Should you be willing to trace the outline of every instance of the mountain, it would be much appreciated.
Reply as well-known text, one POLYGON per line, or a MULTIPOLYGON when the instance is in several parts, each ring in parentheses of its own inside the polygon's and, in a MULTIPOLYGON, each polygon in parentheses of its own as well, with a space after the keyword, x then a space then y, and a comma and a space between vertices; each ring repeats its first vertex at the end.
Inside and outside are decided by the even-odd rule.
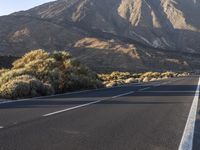
POLYGON ((200 63, 198 60, 200 57, 200 15, 200 0, 58 0, 44 4, 26 11, 17 12, 7 16, 0 17, 0 55, 9 55, 20 56, 32 49, 42 48, 49 51, 58 50, 65 50, 70 49, 72 54, 80 59, 85 63, 97 70, 128 70, 132 71, 155 70, 164 70, 168 69, 173 70, 191 70, 200 68, 200 63))

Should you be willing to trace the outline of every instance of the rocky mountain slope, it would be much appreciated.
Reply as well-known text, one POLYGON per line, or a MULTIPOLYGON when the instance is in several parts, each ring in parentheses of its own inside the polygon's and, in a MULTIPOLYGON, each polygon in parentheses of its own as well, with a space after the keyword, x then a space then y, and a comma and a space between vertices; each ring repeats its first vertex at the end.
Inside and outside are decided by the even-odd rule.
POLYGON ((199 63, 200 56, 199 54, 181 53, 174 52, 155 49, 150 49, 150 48, 135 44, 129 44, 122 42, 118 40, 104 40, 93 38, 85 38, 78 41, 75 45, 73 51, 71 51, 73 55, 93 69, 102 72, 107 71, 107 72, 116 70, 121 71, 147 71, 151 70, 156 71, 170 70, 175 71, 191 71, 200 68, 200 61, 199 63))
POLYGON ((108 0, 58 0, 53 2, 47 3, 26 11, 17 12, 7 16, 0 17, 0 55, 15 55, 19 56, 32 49, 42 48, 49 51, 70 49, 74 55, 82 60, 89 65, 99 69, 104 68, 109 68, 112 70, 122 69, 123 70, 129 70, 168 69, 176 69, 185 70, 198 68, 200 64, 199 60, 200 36, 200 0, 108 0))

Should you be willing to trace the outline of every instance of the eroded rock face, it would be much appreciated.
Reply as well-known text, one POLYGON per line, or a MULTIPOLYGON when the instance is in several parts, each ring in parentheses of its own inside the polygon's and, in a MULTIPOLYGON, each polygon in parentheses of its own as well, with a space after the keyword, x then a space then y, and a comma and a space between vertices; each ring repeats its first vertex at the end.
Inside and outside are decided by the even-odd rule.
POLYGON ((195 52, 200 46, 199 42, 200 20, 200 1, 194 0, 108 0, 58 0, 58 1, 47 3, 29 10, 12 14, 17 17, 22 16, 32 17, 32 19, 42 19, 49 22, 64 26, 68 29, 73 30, 69 27, 73 26, 75 31, 79 32, 80 29, 92 33, 98 31, 110 33, 132 39, 155 47, 168 48, 176 50, 181 50, 195 52))
MULTIPOLYGON (((58 0, 56 1, 44 4, 26 11, 19 12, 6 16, 0 17, 0 55, 21 55, 32 49, 43 48, 52 51, 56 49, 59 50, 72 49, 76 42, 86 37, 91 37, 105 39, 117 39, 126 42, 127 40, 133 44, 138 42, 155 48, 162 48, 171 50, 177 52, 199 53, 200 45, 200 0, 58 0)), ((172 59, 167 57, 167 61, 172 59)), ((137 59, 133 58, 137 63, 137 59)))
POLYGON ((186 54, 180 54, 176 52, 173 53, 168 51, 160 51, 155 49, 151 49, 141 46, 133 44, 129 44, 122 42, 118 40, 105 40, 94 38, 83 38, 75 43, 73 48, 72 54, 88 66, 94 70, 102 72, 108 72, 117 70, 120 71, 136 71, 140 72, 141 71, 154 70, 158 71, 167 70, 172 70, 176 71, 178 70, 182 71, 185 70, 189 70, 200 67, 198 62, 199 56, 190 56, 186 54))

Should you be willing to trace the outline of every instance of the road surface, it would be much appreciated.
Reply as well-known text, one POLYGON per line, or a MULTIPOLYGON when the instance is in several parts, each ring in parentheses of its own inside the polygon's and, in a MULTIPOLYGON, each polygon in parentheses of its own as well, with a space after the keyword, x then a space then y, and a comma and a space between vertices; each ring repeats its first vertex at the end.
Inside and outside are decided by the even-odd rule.
POLYGON ((140 84, 135 84, 107 89, 103 89, 79 92, 51 97, 33 99, 16 102, 0 103, 0 150, 179 150, 200 150, 200 121, 199 86, 199 76, 190 76, 192 77, 177 78, 140 84))

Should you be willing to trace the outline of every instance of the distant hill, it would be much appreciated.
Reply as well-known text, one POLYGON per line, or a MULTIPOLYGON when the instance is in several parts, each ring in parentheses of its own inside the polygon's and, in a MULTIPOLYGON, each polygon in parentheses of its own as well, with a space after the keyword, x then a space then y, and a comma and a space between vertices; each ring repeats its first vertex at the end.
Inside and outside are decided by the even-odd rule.
POLYGON ((5 55, 20 56, 30 50, 41 48, 51 51, 58 50, 71 50, 72 54, 80 59, 85 63, 98 71, 103 70, 127 70, 131 71, 156 70, 194 70, 200 68, 200 62, 198 61, 200 57, 200 1, 184 0, 95 0, 59 0, 44 4, 26 11, 19 12, 6 16, 0 17, 0 54, 5 55))

